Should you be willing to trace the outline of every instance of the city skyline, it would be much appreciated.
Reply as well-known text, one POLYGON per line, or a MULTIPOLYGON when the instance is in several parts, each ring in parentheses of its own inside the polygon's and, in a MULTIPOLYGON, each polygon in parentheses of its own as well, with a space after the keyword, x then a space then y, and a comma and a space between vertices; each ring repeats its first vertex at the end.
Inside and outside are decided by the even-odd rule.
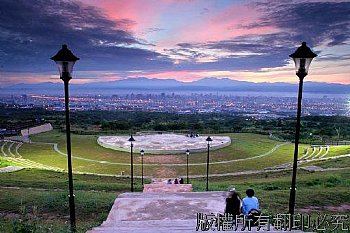
POLYGON ((312 63, 307 81, 349 84, 348 76, 350 69, 348 65, 350 56, 350 1, 305 0, 285 1, 196 1, 174 0, 158 1, 97 1, 92 0, 76 1, 18 1, 1 0, 0 5, 0 87, 22 83, 60 82, 55 64, 48 59, 58 51, 62 44, 67 44, 74 54, 81 58, 76 64, 72 83, 80 83, 103 82, 140 77, 164 79, 175 79, 184 83, 210 77, 255 82, 284 82, 295 83, 299 80, 294 74, 294 63, 288 56, 300 45, 302 41, 306 41, 312 50, 319 55, 312 63))
MULTIPOLYGON (((296 106, 295 97, 285 96, 238 96, 227 93, 223 95, 222 93, 190 93, 186 94, 172 93, 140 93, 105 95, 76 95, 71 97, 70 104, 71 111, 107 111, 156 112, 163 112, 177 114, 190 114, 217 113, 230 114, 235 116, 248 117, 255 119, 271 119, 290 118, 295 116, 296 106)), ((18 95, 0 96, 0 107, 23 109, 44 109, 50 111, 64 111, 63 96, 52 95, 24 94, 18 95)), ((304 99, 304 105, 303 116, 349 116, 349 103, 348 98, 340 97, 314 96, 310 96, 304 99)))

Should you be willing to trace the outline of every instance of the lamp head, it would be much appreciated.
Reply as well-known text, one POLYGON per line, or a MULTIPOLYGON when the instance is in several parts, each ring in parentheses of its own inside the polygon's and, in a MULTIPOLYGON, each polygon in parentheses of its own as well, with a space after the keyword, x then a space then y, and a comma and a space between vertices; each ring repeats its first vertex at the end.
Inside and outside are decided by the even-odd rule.
POLYGON ((131 135, 131 137, 127 140, 132 143, 136 140, 133 138, 133 135, 131 135))
POLYGON ((211 137, 209 135, 206 140, 208 145, 213 141, 211 137))
POLYGON ((57 54, 52 57, 51 56, 51 60, 55 61, 58 67, 60 75, 60 78, 64 81, 68 81, 71 79, 73 71, 73 67, 76 61, 80 59, 74 55, 68 48, 67 45, 63 44, 61 50, 59 50, 57 54))
POLYGON ((302 44, 293 54, 289 55, 294 60, 295 64, 296 73, 298 76, 300 75, 305 77, 308 73, 309 67, 313 58, 314 58, 318 55, 314 53, 313 53, 310 48, 306 45, 306 42, 302 42, 302 44))

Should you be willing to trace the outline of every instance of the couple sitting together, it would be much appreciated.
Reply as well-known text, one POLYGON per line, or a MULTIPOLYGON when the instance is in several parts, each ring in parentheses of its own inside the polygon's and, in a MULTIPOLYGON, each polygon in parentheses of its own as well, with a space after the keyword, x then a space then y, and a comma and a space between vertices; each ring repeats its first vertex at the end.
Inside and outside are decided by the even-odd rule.
POLYGON ((226 201, 225 214, 230 214, 234 216, 238 216, 242 214, 246 216, 246 218, 251 219, 255 222, 256 222, 257 216, 260 215, 259 202, 257 198, 253 195, 255 194, 253 189, 247 189, 246 192, 246 197, 241 200, 240 196, 239 196, 238 192, 236 192, 235 188, 231 188, 230 190, 229 188, 228 198, 227 196, 226 201))

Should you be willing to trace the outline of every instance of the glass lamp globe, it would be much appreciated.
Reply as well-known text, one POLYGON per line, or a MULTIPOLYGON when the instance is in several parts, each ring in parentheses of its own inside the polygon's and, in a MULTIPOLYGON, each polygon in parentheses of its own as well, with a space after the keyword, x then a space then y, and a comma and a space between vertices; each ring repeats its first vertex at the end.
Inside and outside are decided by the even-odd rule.
POLYGON ((63 44, 62 47, 55 56, 51 57, 51 60, 55 61, 58 67, 61 79, 66 80, 70 80, 72 76, 73 71, 73 67, 76 61, 80 59, 74 55, 68 48, 67 45, 63 44))
POLYGON ((317 56, 317 54, 313 53, 310 48, 306 45, 306 42, 302 42, 302 45, 292 54, 288 56, 292 57, 295 63, 296 74, 306 76, 308 73, 309 67, 313 58, 317 56))

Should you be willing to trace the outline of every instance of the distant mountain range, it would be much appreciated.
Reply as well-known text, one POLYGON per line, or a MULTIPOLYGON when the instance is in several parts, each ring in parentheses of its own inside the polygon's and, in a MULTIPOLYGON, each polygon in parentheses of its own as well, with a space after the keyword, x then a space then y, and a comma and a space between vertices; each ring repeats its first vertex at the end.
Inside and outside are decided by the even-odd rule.
MULTIPOLYGON (((212 91, 215 92, 295 92, 298 90, 298 84, 282 83, 257 83, 233 80, 226 78, 219 79, 215 78, 205 78, 197 81, 189 82, 182 82, 172 79, 153 79, 141 77, 139 78, 130 78, 122 80, 106 82, 99 82, 84 84, 70 84, 70 92, 78 94, 86 93, 93 94, 109 94, 114 92, 118 95, 118 90, 122 90, 132 92, 162 91, 167 92, 204 92, 212 91)), ((62 93, 62 83, 56 83, 44 82, 46 83, 32 84, 18 84, 6 87, 7 88, 0 88, 0 92, 6 94, 25 94, 29 93, 42 94, 53 94, 62 93)), ((304 87, 304 92, 326 94, 350 94, 350 85, 313 82, 305 82, 304 87)))

